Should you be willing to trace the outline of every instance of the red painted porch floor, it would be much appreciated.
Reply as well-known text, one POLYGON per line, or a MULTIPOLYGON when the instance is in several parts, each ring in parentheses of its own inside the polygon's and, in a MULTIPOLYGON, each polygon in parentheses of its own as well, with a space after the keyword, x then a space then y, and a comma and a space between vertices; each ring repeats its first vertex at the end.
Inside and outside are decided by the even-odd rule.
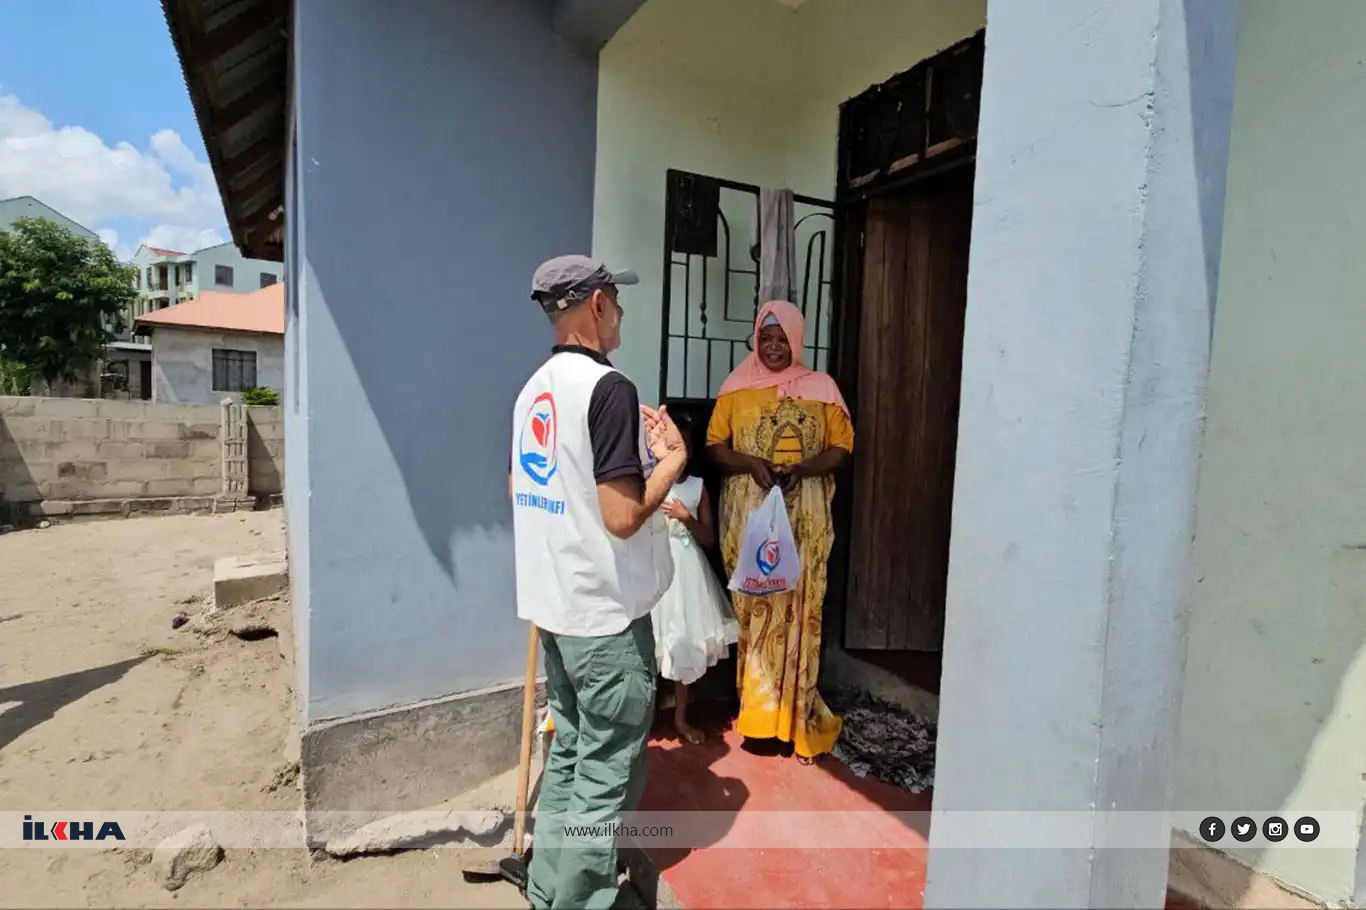
POLYGON ((882 825, 866 816, 842 816, 834 813, 877 811, 929 812, 930 794, 915 795, 875 780, 857 778, 838 760, 826 755, 815 766, 802 766, 792 757, 764 756, 745 751, 728 718, 718 717, 702 724, 709 737, 701 746, 683 745, 662 727, 649 746, 647 782, 641 809, 652 811, 708 811, 722 814, 721 838, 744 839, 744 814, 779 811, 827 811, 831 815, 819 816, 823 837, 838 845, 841 825, 859 824, 861 841, 870 840, 869 823, 876 824, 878 839, 887 845, 876 849, 731 847, 718 843, 710 847, 648 850, 651 860, 679 904, 687 910, 711 908, 920 908, 924 885, 927 831, 917 831, 888 815, 882 825))
MULTIPOLYGON (((857 778, 833 756, 825 756, 814 766, 802 766, 792 757, 758 755, 745 750, 729 719, 716 715, 701 722, 709 740, 699 746, 683 745, 661 724, 649 746, 647 783, 640 808, 649 812, 720 812, 716 841, 706 847, 646 849, 651 861, 679 905, 687 910, 718 908, 922 908, 929 834, 888 815, 881 824, 868 815, 842 816, 836 813, 877 811, 928 813, 931 804, 930 793, 915 795, 876 780, 857 778), (744 838, 744 814, 777 811, 830 811, 821 817, 822 837, 832 844, 840 843, 840 829, 856 823, 862 843, 870 841, 870 823, 883 846, 876 848, 767 848, 724 845, 744 838)), ((1198 905, 1169 892, 1167 910, 1198 910, 1198 905)))

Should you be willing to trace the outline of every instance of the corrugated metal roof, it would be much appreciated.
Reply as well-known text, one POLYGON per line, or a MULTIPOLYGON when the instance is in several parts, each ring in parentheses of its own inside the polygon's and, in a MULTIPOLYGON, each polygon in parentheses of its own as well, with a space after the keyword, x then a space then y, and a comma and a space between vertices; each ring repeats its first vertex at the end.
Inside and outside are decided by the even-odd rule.
POLYGON ((247 257, 279 261, 283 259, 283 216, 290 17, 289 0, 162 0, 163 9, 226 213, 234 242, 247 257))

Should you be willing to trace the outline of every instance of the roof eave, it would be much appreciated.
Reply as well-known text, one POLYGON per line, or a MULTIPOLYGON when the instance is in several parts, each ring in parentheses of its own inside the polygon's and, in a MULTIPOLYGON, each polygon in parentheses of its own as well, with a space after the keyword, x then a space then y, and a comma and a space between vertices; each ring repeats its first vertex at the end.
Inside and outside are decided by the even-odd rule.
POLYGON ((176 329, 200 332, 213 332, 225 334, 235 334, 274 337, 283 338, 284 331, 265 330, 195 324, 154 322, 137 319, 134 324, 141 330, 137 334, 151 334, 158 329, 176 329))
POLYGON ((163 11, 223 204, 234 244, 246 257, 283 262, 283 211, 290 12, 289 0, 256 0, 227 4, 212 0, 162 0, 163 11), (233 13, 228 18, 212 21, 227 9, 233 13), (244 132, 243 123, 254 127, 244 132))

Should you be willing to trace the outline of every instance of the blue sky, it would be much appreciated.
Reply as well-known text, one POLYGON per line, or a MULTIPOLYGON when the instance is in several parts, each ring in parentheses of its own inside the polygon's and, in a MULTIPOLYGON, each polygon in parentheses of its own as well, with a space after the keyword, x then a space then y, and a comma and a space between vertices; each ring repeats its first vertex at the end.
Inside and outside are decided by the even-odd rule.
POLYGON ((30 194, 104 236, 124 256, 142 242, 188 251, 227 239, 227 230, 190 103, 159 3, 154 0, 0 0, 0 198, 30 194))

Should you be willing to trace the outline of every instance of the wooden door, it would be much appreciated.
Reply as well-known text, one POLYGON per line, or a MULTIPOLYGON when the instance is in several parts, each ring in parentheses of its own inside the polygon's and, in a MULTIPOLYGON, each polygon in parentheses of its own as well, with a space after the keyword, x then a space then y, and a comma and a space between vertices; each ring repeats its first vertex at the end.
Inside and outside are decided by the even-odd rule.
POLYGON ((139 361, 140 398, 143 400, 152 400, 152 365, 150 360, 139 361))
POLYGON ((852 649, 942 651, 942 644, 972 207, 971 168, 869 202, 864 238, 862 292, 858 350, 856 435, 845 646, 852 649))

